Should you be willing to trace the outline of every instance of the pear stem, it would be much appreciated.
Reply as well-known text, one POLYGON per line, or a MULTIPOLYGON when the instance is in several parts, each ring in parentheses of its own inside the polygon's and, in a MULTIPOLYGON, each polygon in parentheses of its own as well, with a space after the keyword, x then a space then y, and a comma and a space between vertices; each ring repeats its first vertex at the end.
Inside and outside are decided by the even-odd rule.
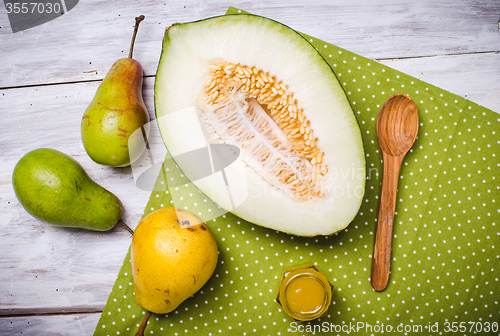
POLYGON ((145 329, 147 325, 147 323, 149 319, 152 314, 150 311, 148 311, 136 334, 135 336, 143 336, 144 334, 145 329))
POLYGON ((141 16, 135 18, 136 22, 135 24, 134 31, 131 43, 129 54, 129 58, 132 58, 133 50, 137 33, 140 22, 144 20, 145 18, 145 16, 143 15, 139 15, 141 16))
POLYGON ((119 223, 129 231, 131 235, 132 234, 133 236, 134 231, 125 223, 120 219, 119 218, 119 223))
MULTIPOLYGON (((145 329, 147 325, 147 323, 149 319, 152 314, 150 311, 148 311, 136 334, 136 336, 143 336, 144 334, 145 329)), ((133 235, 134 233, 134 231, 125 223, 120 219, 119 220, 120 224, 124 227, 133 235)))

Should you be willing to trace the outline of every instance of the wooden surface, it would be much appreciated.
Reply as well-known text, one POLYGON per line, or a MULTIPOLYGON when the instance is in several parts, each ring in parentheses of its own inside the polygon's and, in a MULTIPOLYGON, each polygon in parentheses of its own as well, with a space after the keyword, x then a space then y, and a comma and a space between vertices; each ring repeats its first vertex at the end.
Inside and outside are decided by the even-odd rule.
POLYGON ((135 17, 141 14, 147 16, 138 33, 134 57, 145 67, 144 96, 151 118, 154 118, 153 95, 154 77, 159 56, 164 29, 173 23, 196 20, 224 13, 229 5, 278 20, 298 30, 380 62, 478 103, 500 113, 500 36, 499 32, 500 2, 493 0, 477 2, 448 0, 320 1, 277 0, 259 1, 119 1, 85 0, 65 15, 45 24, 17 33, 12 33, 4 6, 0 3, 0 168, 0 316, 0 335, 90 335, 94 330, 130 243, 130 234, 120 226, 106 233, 56 228, 37 221, 25 212, 14 195, 11 183, 12 168, 23 155, 34 148, 49 147, 65 152, 78 160, 93 179, 116 194, 125 205, 124 221, 134 228, 138 224, 150 193, 136 187, 130 168, 117 169, 100 166, 91 161, 80 144, 80 119, 101 80, 115 60, 126 57, 135 17))

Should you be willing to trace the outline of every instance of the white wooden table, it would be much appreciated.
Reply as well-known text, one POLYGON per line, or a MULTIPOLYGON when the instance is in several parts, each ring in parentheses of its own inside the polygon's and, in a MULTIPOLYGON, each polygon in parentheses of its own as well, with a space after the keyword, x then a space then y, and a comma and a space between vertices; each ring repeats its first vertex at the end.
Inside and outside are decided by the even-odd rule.
POLYGON ((123 218, 133 229, 137 225, 150 194, 135 187, 130 168, 117 169, 96 165, 86 154, 81 144, 80 133, 81 118, 97 87, 113 62, 127 54, 135 16, 143 14, 147 17, 139 29, 134 56, 145 68, 144 94, 150 117, 154 118, 153 87, 164 29, 173 23, 196 20, 222 14, 231 6, 278 20, 295 29, 380 62, 471 100, 500 113, 500 2, 496 0, 473 2, 462 0, 307 1, 293 0, 241 1, 130 1, 84 0, 66 14, 48 23, 20 32, 12 33, 4 5, 0 5, 0 247, 0 335, 91 335, 94 330, 130 243, 130 234, 119 226, 109 232, 99 233, 81 230, 56 228, 39 222, 25 212, 15 197, 11 183, 12 170, 17 161, 28 151, 41 147, 55 148, 77 159, 93 179, 116 194, 124 202, 125 212, 123 218))

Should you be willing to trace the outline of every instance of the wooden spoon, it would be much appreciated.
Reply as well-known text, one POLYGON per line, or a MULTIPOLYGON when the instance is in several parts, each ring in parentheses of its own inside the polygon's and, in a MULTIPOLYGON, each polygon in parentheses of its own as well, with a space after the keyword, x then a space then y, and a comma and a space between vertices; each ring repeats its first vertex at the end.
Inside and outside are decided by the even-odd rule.
POLYGON ((406 154, 412 146, 417 136, 419 124, 418 110, 414 102, 407 95, 397 94, 389 98, 384 104, 378 116, 376 128, 379 143, 383 157, 383 171, 382 186, 372 262, 371 275, 371 285, 377 292, 385 289, 387 285, 390 271, 392 236, 393 224, 400 167, 406 154))

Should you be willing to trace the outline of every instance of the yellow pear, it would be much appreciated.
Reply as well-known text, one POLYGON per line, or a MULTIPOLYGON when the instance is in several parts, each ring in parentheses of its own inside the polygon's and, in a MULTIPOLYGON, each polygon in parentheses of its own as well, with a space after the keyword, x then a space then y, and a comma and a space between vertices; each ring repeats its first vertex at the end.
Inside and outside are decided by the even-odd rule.
POLYGON ((173 207, 165 207, 148 214, 138 225, 133 235, 131 250, 131 257, 133 280, 136 300, 140 307, 153 313, 164 314, 171 312, 200 289, 211 277, 216 267, 218 256, 218 250, 216 241, 208 226, 196 216, 186 210, 173 207))

